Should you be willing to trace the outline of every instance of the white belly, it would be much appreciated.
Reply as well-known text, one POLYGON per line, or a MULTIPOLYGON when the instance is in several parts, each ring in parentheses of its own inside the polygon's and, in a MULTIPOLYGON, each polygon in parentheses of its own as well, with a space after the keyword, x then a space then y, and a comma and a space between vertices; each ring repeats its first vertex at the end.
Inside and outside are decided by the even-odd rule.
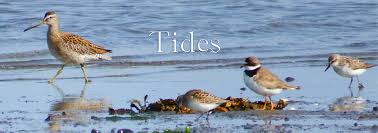
POLYGON ((281 88, 275 89, 268 89, 265 87, 258 84, 253 80, 252 79, 252 78, 248 76, 244 73, 243 72, 244 81, 247 87, 256 93, 260 95, 266 96, 270 96, 278 94, 282 92, 282 89, 281 88))
POLYGON ((195 102, 188 102, 188 105, 185 106, 195 111, 202 112, 202 113, 207 112, 210 110, 214 109, 220 105, 215 103, 213 104, 207 104, 195 102))
POLYGON ((340 66, 332 65, 333 68, 335 72, 341 76, 346 77, 350 77, 348 78, 355 76, 363 74, 366 70, 367 69, 358 69, 354 70, 348 67, 344 66, 340 66))

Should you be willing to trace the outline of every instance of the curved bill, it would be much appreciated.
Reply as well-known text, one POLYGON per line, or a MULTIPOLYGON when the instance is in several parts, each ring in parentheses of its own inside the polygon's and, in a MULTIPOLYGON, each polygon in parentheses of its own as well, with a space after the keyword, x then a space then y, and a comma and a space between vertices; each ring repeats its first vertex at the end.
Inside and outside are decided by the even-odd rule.
POLYGON ((325 70, 326 72, 330 67, 331 65, 330 62, 325 70))
POLYGON ((43 21, 40 21, 38 24, 31 26, 25 29, 24 32, 25 32, 33 28, 35 28, 43 24, 43 21))

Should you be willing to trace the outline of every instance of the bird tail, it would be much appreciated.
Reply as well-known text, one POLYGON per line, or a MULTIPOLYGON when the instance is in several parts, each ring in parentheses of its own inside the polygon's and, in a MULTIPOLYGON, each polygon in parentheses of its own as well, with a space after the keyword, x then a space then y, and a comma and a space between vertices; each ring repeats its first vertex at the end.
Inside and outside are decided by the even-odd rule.
POLYGON ((217 103, 218 105, 219 103, 219 105, 227 102, 231 100, 222 99, 222 100, 217 103))
POLYGON ((366 64, 366 68, 370 68, 375 67, 378 65, 376 64, 366 64))
POLYGON ((298 90, 302 88, 299 86, 288 86, 283 89, 288 90, 298 90))
POLYGON ((110 56, 101 54, 97 54, 98 59, 103 60, 112 60, 112 58, 110 56))
POLYGON ((108 53, 112 53, 112 50, 106 49, 104 50, 108 53))

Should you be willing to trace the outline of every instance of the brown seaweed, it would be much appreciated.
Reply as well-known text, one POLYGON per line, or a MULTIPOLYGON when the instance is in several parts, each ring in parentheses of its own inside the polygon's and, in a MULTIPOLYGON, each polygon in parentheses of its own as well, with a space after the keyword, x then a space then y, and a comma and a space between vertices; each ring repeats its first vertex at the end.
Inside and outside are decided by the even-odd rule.
MULTIPOLYGON (((133 105, 130 107, 136 107, 139 112, 170 112, 174 111, 180 113, 193 113, 189 108, 183 107, 179 109, 176 103, 175 99, 161 99, 153 103, 148 104, 148 105, 149 106, 145 107, 147 105, 141 106, 140 102, 135 102, 135 99, 131 104, 133 105)), ((229 101, 221 105, 215 109, 214 110, 214 111, 219 112, 240 111, 244 111, 255 110, 263 108, 263 107, 265 103, 261 101, 258 101, 252 102, 247 99, 242 98, 238 98, 228 97, 227 100, 230 100, 229 101)), ((113 115, 116 114, 121 114, 136 113, 129 109, 117 109, 109 108, 109 114, 113 115)), ((277 103, 273 104, 275 105, 274 109, 277 110, 281 110, 285 108, 288 104, 287 100, 280 99, 277 103)), ((267 111, 271 106, 269 102, 268 102, 266 107, 267 111)), ((145 104, 146 102, 146 96, 145 98, 145 104)))

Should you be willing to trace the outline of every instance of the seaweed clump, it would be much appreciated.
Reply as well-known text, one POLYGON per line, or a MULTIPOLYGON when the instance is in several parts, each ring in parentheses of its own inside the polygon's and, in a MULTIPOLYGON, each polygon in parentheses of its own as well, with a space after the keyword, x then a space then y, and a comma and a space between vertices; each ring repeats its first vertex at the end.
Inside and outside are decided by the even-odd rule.
MULTIPOLYGON (((147 95, 146 95, 144 100, 144 104, 143 107, 140 101, 134 100, 133 101, 130 106, 132 108, 137 108, 135 109, 139 111, 139 113, 144 112, 170 112, 174 111, 180 113, 192 113, 192 111, 188 108, 184 107, 178 108, 175 99, 161 99, 153 103, 148 104, 148 106, 146 105, 147 95)), ((229 101, 221 105, 215 109, 214 110, 214 111, 219 112, 240 111, 244 111, 255 110, 263 108, 265 102, 261 101, 250 102, 248 99, 240 98, 229 97, 225 99, 229 101)), ((117 109, 109 108, 109 114, 123 114, 133 112, 132 109, 117 109)), ((277 110, 281 110, 283 109, 288 105, 288 101, 284 99, 281 99, 275 104, 274 109, 277 110)), ((270 109, 271 106, 269 102, 268 102, 266 106, 266 109, 270 109)))

